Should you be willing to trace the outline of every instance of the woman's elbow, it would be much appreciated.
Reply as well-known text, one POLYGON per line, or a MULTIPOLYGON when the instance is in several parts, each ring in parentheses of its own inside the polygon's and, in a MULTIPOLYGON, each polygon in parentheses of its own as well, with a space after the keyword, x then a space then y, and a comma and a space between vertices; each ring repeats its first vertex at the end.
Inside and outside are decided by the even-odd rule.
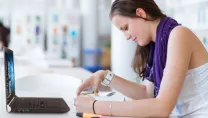
POLYGON ((174 105, 172 105, 169 103, 167 103, 163 101, 158 100, 157 104, 158 103, 159 103, 156 111, 158 116, 158 117, 165 118, 169 117, 171 113, 174 108, 174 105))
MULTIPOLYGON (((159 117, 168 118, 169 117, 173 109, 172 106, 168 105, 162 105, 161 112, 161 116, 159 117)), ((164 104, 164 103, 163 102, 163 104, 164 104)))
POLYGON ((167 111, 164 111, 161 115, 160 117, 163 118, 168 118, 170 115, 172 111, 171 112, 167 111))

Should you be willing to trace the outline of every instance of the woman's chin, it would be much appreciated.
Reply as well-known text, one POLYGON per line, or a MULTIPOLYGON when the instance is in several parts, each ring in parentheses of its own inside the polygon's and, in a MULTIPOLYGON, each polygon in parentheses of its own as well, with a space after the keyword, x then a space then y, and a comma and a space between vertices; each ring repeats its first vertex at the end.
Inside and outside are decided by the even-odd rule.
POLYGON ((143 42, 139 41, 141 42, 137 41, 137 44, 142 47, 148 45, 150 43, 148 42, 143 42))
POLYGON ((142 42, 137 42, 138 45, 142 47, 145 46, 146 46, 146 44, 142 42))

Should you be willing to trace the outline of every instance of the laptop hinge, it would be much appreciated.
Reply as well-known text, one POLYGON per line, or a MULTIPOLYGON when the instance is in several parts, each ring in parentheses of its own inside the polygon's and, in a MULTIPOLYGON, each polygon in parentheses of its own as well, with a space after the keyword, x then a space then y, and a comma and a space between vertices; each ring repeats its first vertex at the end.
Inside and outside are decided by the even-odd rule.
POLYGON ((14 102, 15 98, 17 97, 15 96, 14 96, 8 105, 11 106, 12 102, 14 102))

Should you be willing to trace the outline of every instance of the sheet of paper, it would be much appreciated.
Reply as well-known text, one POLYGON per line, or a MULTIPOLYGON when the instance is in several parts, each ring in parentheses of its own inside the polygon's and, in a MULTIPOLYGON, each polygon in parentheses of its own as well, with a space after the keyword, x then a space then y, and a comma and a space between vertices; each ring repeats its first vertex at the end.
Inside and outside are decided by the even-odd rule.
POLYGON ((116 93, 111 96, 106 96, 110 93, 112 92, 100 92, 99 91, 98 96, 93 95, 95 94, 90 94, 90 97, 91 95, 94 99, 104 101, 125 101, 125 97, 121 94, 117 92, 114 92, 116 93))

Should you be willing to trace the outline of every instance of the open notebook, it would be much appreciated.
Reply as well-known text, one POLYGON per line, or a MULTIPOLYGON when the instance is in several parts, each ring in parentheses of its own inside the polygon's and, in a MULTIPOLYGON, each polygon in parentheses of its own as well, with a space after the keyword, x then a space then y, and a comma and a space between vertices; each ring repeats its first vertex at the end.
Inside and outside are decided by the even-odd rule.
POLYGON ((109 92, 100 92, 99 91, 98 96, 96 96, 92 93, 87 95, 89 95, 92 96, 94 99, 104 101, 125 101, 126 99, 126 97, 120 93, 119 92, 111 91, 109 92))

